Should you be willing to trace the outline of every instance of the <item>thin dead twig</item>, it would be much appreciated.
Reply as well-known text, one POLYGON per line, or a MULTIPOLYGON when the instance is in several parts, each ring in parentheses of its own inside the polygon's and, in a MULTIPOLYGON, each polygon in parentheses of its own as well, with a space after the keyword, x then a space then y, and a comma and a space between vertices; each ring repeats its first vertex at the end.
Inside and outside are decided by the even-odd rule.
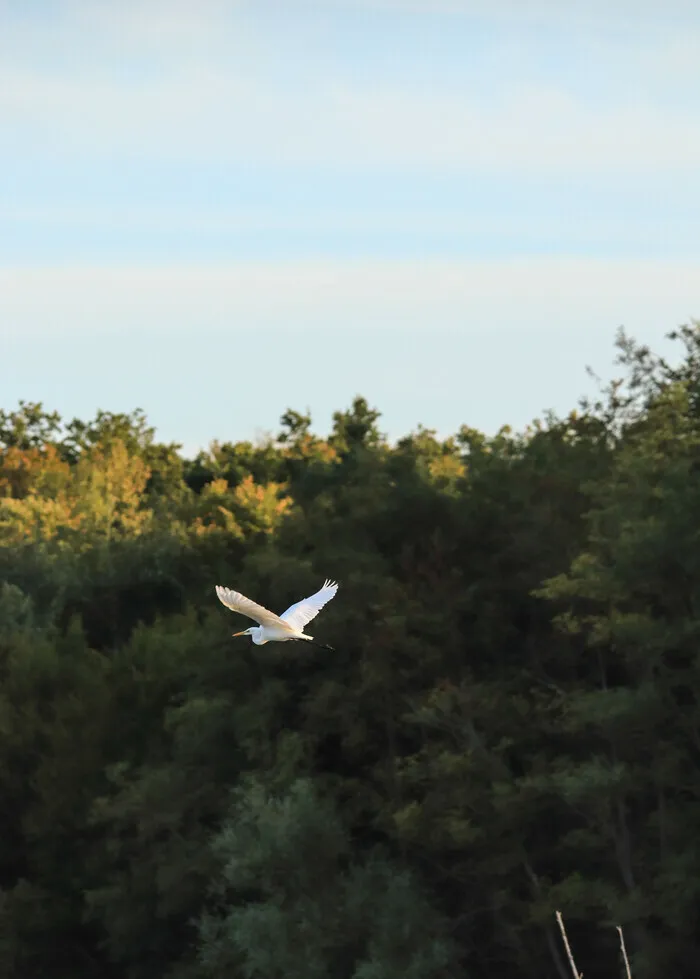
POLYGON ((556 916, 562 936, 565 947, 574 978, 575 979, 583 979, 583 974, 578 972, 568 940, 562 916, 560 911, 556 911, 556 916))
POLYGON ((626 972, 627 979, 632 979, 631 972, 624 939, 623 931, 620 926, 616 926, 619 936, 621 949, 626 972))

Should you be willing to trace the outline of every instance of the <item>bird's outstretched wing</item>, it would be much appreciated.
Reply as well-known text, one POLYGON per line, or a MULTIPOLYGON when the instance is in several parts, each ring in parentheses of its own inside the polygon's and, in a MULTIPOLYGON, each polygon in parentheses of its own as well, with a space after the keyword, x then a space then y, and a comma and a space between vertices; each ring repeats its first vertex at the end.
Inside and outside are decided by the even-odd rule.
POLYGON ((290 606, 280 617, 285 622, 294 628, 301 630, 315 617, 327 602, 335 596, 339 584, 326 579, 322 588, 316 593, 290 606))
POLYGON ((216 586, 216 594, 220 601, 229 609, 244 615, 256 621, 263 626, 272 626, 280 624, 280 617, 234 590, 220 586, 216 586))

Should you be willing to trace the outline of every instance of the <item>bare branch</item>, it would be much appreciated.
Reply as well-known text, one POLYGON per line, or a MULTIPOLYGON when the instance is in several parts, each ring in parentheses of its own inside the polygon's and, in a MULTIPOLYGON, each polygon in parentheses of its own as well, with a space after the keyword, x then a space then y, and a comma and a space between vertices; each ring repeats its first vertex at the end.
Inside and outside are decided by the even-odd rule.
POLYGON ((624 939, 623 931, 621 927, 617 925, 617 930, 619 935, 620 941, 620 945, 625 966, 626 972, 626 979, 632 979, 631 972, 624 939))
POLYGON ((560 929, 567 954, 574 978, 575 979, 583 979, 583 974, 578 972, 568 940, 565 929, 562 916, 560 911, 556 911, 556 916, 560 929))

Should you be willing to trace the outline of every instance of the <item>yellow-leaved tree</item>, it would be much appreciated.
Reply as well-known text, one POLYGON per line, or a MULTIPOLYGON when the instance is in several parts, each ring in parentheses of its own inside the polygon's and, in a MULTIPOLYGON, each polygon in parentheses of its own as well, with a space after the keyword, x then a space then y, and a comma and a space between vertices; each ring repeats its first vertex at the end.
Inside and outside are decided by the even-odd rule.
POLYGON ((86 542, 138 535, 150 527, 153 512, 144 504, 143 496, 150 474, 149 466, 137 455, 129 455, 122 441, 116 440, 106 445, 98 444, 85 451, 73 468, 62 461, 54 447, 23 450, 8 448, 0 461, 0 544, 10 546, 33 540, 48 543, 70 542, 72 547, 80 547, 81 538, 86 542))

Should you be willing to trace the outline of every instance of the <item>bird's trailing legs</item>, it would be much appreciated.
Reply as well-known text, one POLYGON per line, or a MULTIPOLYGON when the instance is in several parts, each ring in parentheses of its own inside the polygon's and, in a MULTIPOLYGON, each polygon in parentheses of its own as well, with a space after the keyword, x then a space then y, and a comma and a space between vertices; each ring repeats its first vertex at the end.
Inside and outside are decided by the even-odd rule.
POLYGON ((309 642, 314 645, 331 651, 335 651, 333 647, 327 644, 324 644, 308 638, 303 640, 301 638, 295 641, 302 642, 309 642))

